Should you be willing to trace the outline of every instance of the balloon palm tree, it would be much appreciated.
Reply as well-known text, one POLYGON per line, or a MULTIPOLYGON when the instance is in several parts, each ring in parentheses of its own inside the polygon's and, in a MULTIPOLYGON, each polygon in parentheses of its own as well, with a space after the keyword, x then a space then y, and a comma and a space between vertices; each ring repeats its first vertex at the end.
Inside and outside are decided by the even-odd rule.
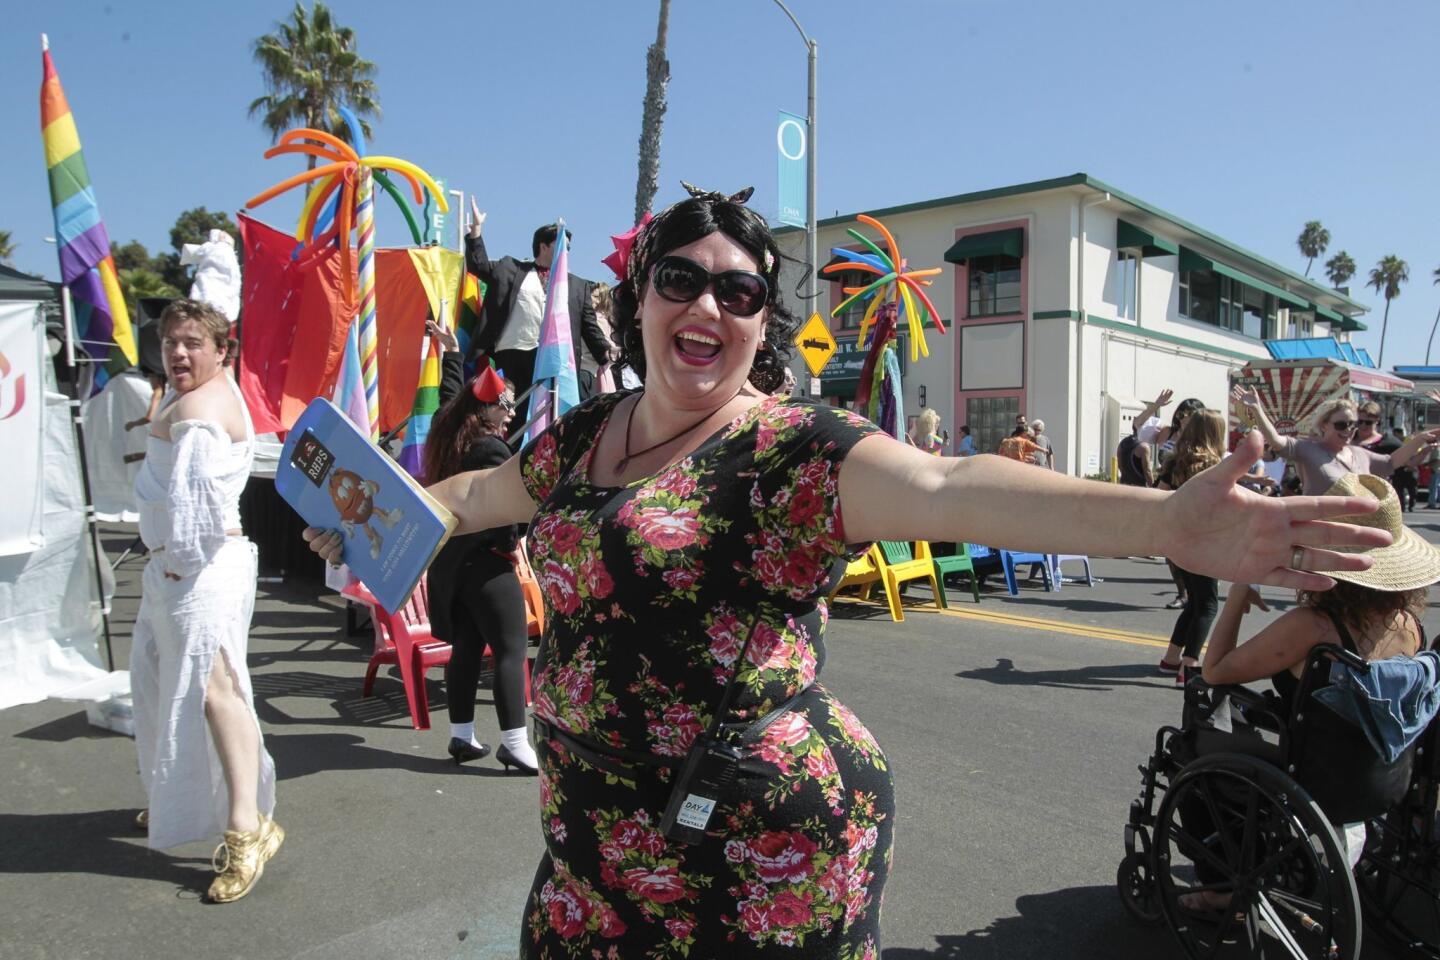
MULTIPOLYGON (((1437 310, 1437 316, 1435 321, 1432 325, 1432 330, 1428 344, 1425 360, 1425 364, 1429 366, 1430 354, 1437 327, 1440 327, 1440 310, 1437 310)), ((1440 285, 1440 266, 1433 271, 1433 284, 1440 285)))
POLYGON ((1329 231, 1317 220, 1307 221, 1297 240, 1297 244, 1303 256, 1308 257, 1305 276, 1308 276, 1313 261, 1324 253, 1330 240, 1329 231))
POLYGON ((1391 301, 1399 295, 1401 285, 1409 280, 1409 271, 1407 262, 1394 255, 1386 255, 1370 272, 1368 285, 1385 297, 1385 310, 1382 322, 1382 330, 1380 348, 1377 366, 1383 368, 1383 358, 1388 322, 1388 315, 1391 301))
POLYGON ((1356 262, 1346 251, 1342 250, 1325 262, 1326 271, 1333 288, 1343 287, 1356 272, 1356 262))
MULTIPOLYGON (((267 93, 249 104, 249 117, 257 116, 273 138, 294 127, 319 129, 341 138, 349 132, 338 108, 347 105, 361 120, 362 131, 368 136, 371 131, 363 116, 380 116, 374 63, 357 55, 354 30, 336 25, 328 8, 317 0, 308 16, 301 2, 297 2, 289 20, 276 23, 275 32, 255 39, 252 49, 254 60, 261 66, 267 93)), ((314 169, 316 156, 307 157, 307 169, 314 169)))

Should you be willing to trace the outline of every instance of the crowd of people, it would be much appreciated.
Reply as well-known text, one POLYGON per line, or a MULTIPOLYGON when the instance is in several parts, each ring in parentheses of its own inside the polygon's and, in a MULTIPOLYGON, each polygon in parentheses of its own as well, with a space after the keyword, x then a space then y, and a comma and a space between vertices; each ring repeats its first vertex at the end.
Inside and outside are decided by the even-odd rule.
MULTIPOLYGON (((487 259, 477 214, 466 253, 473 269, 488 271, 485 312, 495 323, 476 338, 487 359, 466 383, 455 341, 440 328, 446 376, 425 459, 430 493, 459 519, 459 530, 430 570, 432 629, 455 648, 447 675, 451 759, 463 764, 491 753, 475 736, 474 701, 480 656, 494 652, 500 764, 540 777, 539 812, 545 850, 523 912, 522 957, 688 954, 700 944, 745 943, 748 954, 848 958, 880 955, 879 905, 889 873, 896 812, 892 774, 883 750, 857 716, 824 687, 826 596, 856 552, 877 539, 972 541, 1052 553, 1166 555, 1186 595, 1162 670, 1194 671, 1218 608, 1218 580, 1233 581, 1232 604, 1253 584, 1282 585, 1319 599, 1339 578, 1362 575, 1402 531, 1365 522, 1384 498, 1337 475, 1406 466, 1440 431, 1410 437, 1391 455, 1332 443, 1353 436, 1354 406, 1330 409, 1313 441, 1270 437, 1263 419, 1227 458, 1225 417, 1193 400, 1179 404, 1168 426, 1158 421, 1168 390, 1137 423, 1118 484, 1096 484, 1057 473, 1043 422, 1019 417, 995 456, 983 454, 961 426, 954 458, 933 409, 922 413, 911 436, 897 441, 849 411, 794 397, 786 376, 796 321, 779 296, 782 255, 765 221, 744 204, 749 195, 692 191, 641 229, 616 286, 598 295, 583 282, 571 311, 595 366, 632 375, 634 386, 595 393, 513 453, 504 440, 516 397, 533 374, 536 298, 559 232, 536 231, 533 260, 487 259), (547 630, 534 662, 530 732, 525 717, 526 618, 511 559, 521 523, 547 606, 547 630), (1318 499, 1254 497, 1262 434, 1276 452, 1326 481, 1318 499)), ((255 587, 254 551, 238 527, 236 478, 247 473, 254 433, 226 369, 228 322, 204 305, 180 300, 161 321, 171 395, 155 414, 140 489, 145 540, 151 550, 133 658, 138 745, 152 847, 221 835, 213 901, 246 896, 285 838, 273 815, 275 774, 255 717, 244 651, 255 587)), ((1353 629, 1377 655, 1414 650, 1414 635, 1362 621, 1353 629)), ((342 558, 339 533, 308 528, 310 549, 333 564, 342 558)), ((1244 661, 1231 638, 1231 653, 1212 639, 1207 676, 1244 661)))

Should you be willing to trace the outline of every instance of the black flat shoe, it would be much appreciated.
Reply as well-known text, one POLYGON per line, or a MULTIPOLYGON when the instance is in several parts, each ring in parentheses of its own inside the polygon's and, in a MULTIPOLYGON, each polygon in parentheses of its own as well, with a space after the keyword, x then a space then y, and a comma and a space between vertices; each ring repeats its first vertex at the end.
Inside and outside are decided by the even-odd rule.
POLYGON ((481 759, 489 755, 491 748, 482 744, 477 747, 472 743, 452 736, 446 749, 456 766, 468 761, 481 759))
POLYGON ((538 775, 538 769, 519 760, 503 743, 496 749, 496 760, 508 771, 513 767, 519 774, 530 776, 538 775))

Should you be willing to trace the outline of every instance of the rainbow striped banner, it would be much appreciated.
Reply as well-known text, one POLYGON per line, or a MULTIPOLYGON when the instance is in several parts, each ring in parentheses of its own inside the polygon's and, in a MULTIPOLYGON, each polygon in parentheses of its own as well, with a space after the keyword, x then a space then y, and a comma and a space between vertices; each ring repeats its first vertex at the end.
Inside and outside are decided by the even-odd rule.
POLYGON ((423 364, 414 403, 406 427, 404 443, 399 456, 399 463, 410 474, 423 482, 427 482, 423 476, 424 449, 433 417, 439 406, 440 370, 440 355, 435 338, 431 337, 427 354, 423 364))
MULTIPOLYGON (((110 249, 110 239, 101 218, 79 141, 76 126, 49 51, 48 39, 42 35, 43 76, 40 100, 42 131, 51 194, 62 283, 69 287, 73 302, 73 326, 80 349, 97 361, 108 360, 116 350, 130 366, 138 361, 135 340, 110 249)), ((104 384, 103 370, 97 368, 96 389, 104 384)))
MULTIPOLYGON (((369 168, 360 169, 356 209, 356 220, 358 235, 358 279, 360 295, 358 321, 362 374, 372 441, 379 441, 378 360, 377 355, 378 337, 376 325, 374 198, 373 179, 369 168)), ((340 242, 347 243, 348 238, 340 237, 340 242)))

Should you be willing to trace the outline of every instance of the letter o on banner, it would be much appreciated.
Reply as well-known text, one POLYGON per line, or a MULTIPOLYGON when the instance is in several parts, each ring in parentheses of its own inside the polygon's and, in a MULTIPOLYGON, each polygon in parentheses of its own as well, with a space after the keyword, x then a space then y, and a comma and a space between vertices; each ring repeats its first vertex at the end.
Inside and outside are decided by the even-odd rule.
POLYGON ((805 128, 796 119, 786 116, 777 127, 777 147, 782 155, 787 159, 797 161, 805 157, 807 146, 805 128), (798 150, 792 154, 786 147, 786 128, 793 128, 799 136, 799 143, 798 150))

